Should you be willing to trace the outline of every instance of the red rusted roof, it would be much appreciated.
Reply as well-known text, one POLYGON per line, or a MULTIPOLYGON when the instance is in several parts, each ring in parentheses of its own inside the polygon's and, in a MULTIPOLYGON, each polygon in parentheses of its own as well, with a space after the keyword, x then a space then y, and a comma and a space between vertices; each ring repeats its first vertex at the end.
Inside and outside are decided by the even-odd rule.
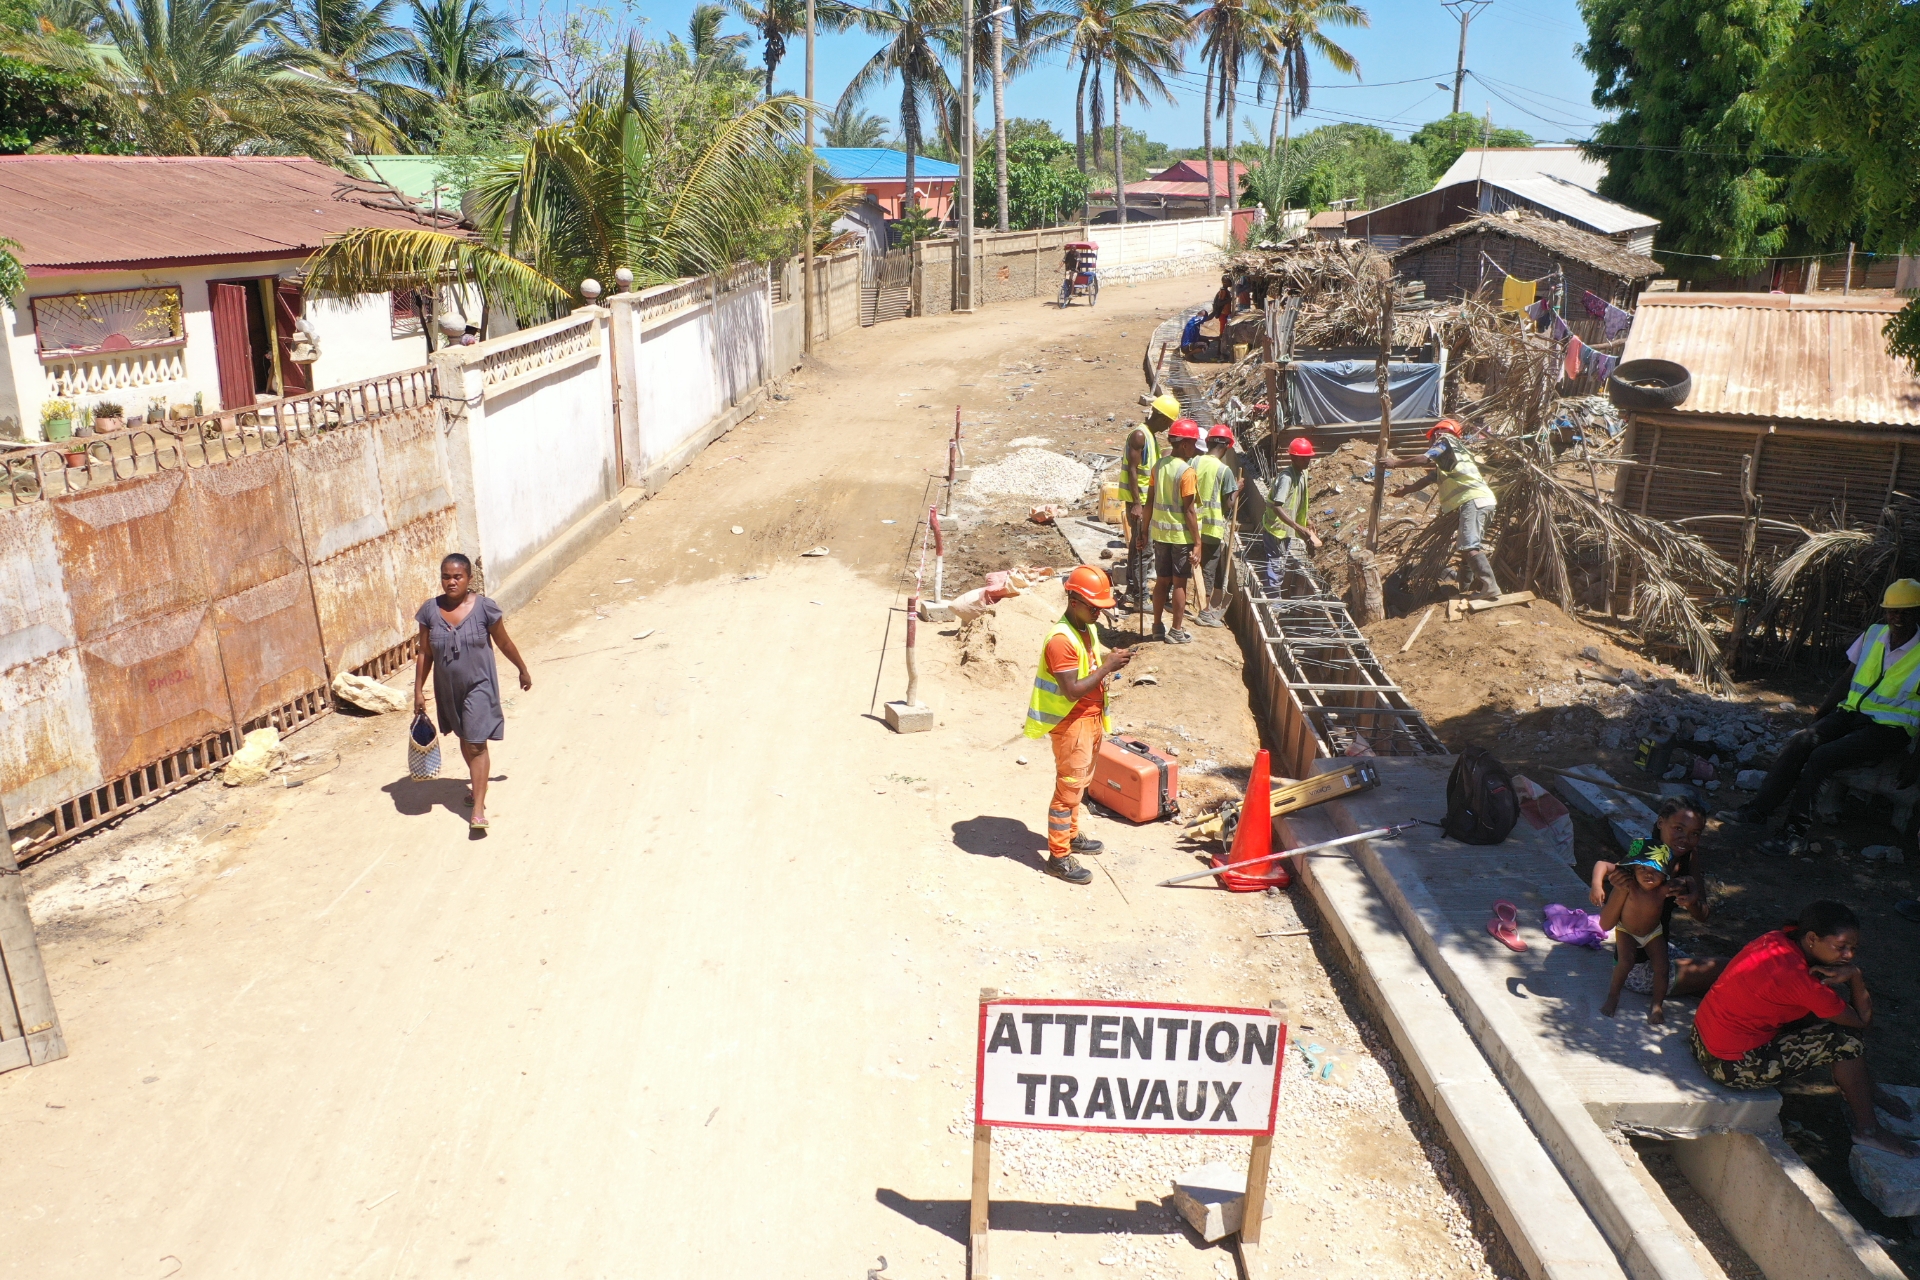
POLYGON ((1684 416, 1735 416, 1864 425, 1920 426, 1920 380, 1906 363, 1888 354, 1882 330, 1889 317, 1906 304, 1900 297, 1721 293, 1642 294, 1622 359, 1654 358, 1675 361, 1690 370, 1693 385, 1688 400, 1672 412, 1684 416))
MULTIPOLYGON (((1197 160, 1182 160, 1149 179, 1126 184, 1125 190, 1129 198, 1140 195, 1207 199, 1207 163, 1197 160)), ((1216 197, 1224 200, 1237 191, 1239 182, 1247 173, 1247 165, 1238 162, 1213 161, 1212 165, 1216 197)), ((1112 199, 1112 188, 1090 192, 1090 196, 1112 199)))
POLYGON ((17 255, 30 275, 54 275, 80 270, 124 269, 194 261, 251 260, 305 256, 345 230, 366 226, 405 228, 454 225, 448 216, 435 223, 430 214, 411 208, 384 186, 360 180, 305 157, 141 157, 0 155, 0 229, 23 245, 17 255))

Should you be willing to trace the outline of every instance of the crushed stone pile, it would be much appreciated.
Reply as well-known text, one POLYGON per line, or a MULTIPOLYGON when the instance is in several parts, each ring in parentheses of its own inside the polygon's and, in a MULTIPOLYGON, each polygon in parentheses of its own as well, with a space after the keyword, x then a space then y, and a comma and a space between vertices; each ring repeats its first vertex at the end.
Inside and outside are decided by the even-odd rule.
POLYGON ((1072 458, 1042 449, 1022 449, 995 463, 975 468, 971 483, 981 493, 1018 495, 1064 502, 1079 498, 1091 486, 1095 473, 1090 467, 1072 458))

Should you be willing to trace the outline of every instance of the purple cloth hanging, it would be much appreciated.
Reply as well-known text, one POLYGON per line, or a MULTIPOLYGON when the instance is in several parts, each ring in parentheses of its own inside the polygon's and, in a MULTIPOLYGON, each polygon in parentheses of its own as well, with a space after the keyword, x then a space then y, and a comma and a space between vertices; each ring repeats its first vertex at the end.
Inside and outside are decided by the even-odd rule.
POLYGON ((1555 903, 1546 905, 1543 911, 1545 933, 1552 941, 1598 949, 1604 945, 1608 934, 1599 925, 1599 914, 1555 903))
POLYGON ((1633 322, 1633 314, 1611 304, 1607 304, 1604 315, 1604 326, 1606 339, 1611 342, 1628 332, 1633 322))
POLYGON ((1550 331, 1552 338, 1556 341, 1566 341, 1571 331, 1566 322, 1560 317, 1558 313, 1554 313, 1551 322, 1550 331))
POLYGON ((1610 305, 1607 301, 1590 290, 1584 292, 1583 303, 1589 315, 1595 318, 1600 318, 1604 317, 1610 305))
POLYGON ((1595 352, 1593 364, 1591 371, 1598 380, 1604 381, 1610 378, 1620 362, 1619 357, 1611 354, 1595 352))

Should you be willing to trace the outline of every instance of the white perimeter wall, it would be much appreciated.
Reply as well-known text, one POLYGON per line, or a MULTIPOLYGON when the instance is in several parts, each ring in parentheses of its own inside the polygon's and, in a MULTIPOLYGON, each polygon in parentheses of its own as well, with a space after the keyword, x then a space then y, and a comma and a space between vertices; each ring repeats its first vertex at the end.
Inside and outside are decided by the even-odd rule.
POLYGON ((608 311, 587 306, 560 320, 470 346, 446 349, 433 357, 448 423, 449 468, 460 509, 462 545, 478 550, 489 594, 574 525, 618 498, 619 489, 609 356, 608 311))
POLYGON ((1227 243, 1229 217, 1222 216, 1210 218, 1176 219, 1152 223, 1095 225, 1087 227, 1087 238, 1099 247, 1099 264, 1102 269, 1174 258, 1184 255, 1223 251, 1227 243))
MULTIPOLYGON (((279 260, 225 263, 190 267, 31 277, 26 295, 0 303, 9 376, 0 375, 0 438, 40 439, 40 408, 50 396, 46 367, 39 358, 29 298, 167 286, 180 288, 186 342, 183 346, 89 358, 84 362, 120 384, 72 396, 77 406, 88 407, 103 400, 119 404, 129 412, 144 412, 150 399, 164 397, 170 404, 191 403, 198 392, 208 413, 221 408, 208 287, 211 282, 277 276, 290 280, 304 265, 304 257, 279 260), (170 361, 178 356, 179 376, 155 377, 175 372, 170 361)), ((321 353, 312 370, 315 388, 341 386, 420 366, 427 362, 426 340, 418 334, 393 337, 387 294, 346 302, 308 298, 305 309, 320 339, 321 353)))

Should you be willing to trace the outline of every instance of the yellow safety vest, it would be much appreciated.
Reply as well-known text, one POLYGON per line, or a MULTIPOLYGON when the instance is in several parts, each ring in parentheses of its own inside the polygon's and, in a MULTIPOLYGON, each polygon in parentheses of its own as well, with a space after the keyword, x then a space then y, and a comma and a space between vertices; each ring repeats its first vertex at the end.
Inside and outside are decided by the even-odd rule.
POLYGON ((1223 501, 1227 480, 1232 474, 1231 469, 1216 456, 1206 453, 1196 458, 1193 464, 1195 470, 1198 514, 1202 538, 1223 540, 1227 532, 1227 519, 1223 501))
POLYGON ((1193 539, 1184 519, 1184 504, 1180 492, 1181 480, 1190 465, 1184 460, 1168 454, 1156 464, 1152 484, 1152 503, 1149 521, 1150 539, 1154 542, 1189 546, 1193 539))
MULTIPOLYGON (((1072 710, 1077 702, 1062 691, 1046 661, 1046 647, 1055 635, 1065 635, 1073 646, 1078 660, 1077 677, 1085 679, 1108 652, 1098 639, 1096 627, 1090 645, 1068 618, 1063 617, 1054 624, 1043 641, 1040 657, 1024 725, 1024 736, 1037 739, 1051 733, 1072 710)), ((1111 719, 1107 709, 1108 695, 1102 688, 1102 733, 1111 733, 1111 719)))
POLYGON ((1133 481, 1134 468, 1129 463, 1123 451, 1120 485, 1120 498, 1126 504, 1143 504, 1148 500, 1153 470, 1161 456, 1156 439, 1151 427, 1143 424, 1139 429, 1144 433, 1145 441, 1143 452, 1142 468, 1147 478, 1143 490, 1136 492, 1133 481))
POLYGON ((1471 453, 1461 443, 1452 443, 1452 449, 1455 459, 1455 468, 1450 472, 1439 472, 1439 495, 1442 511, 1446 513, 1454 512, 1471 501, 1494 501, 1494 494, 1483 478, 1471 453))
POLYGON ((1848 697, 1840 704, 1843 710, 1862 712, 1878 723, 1901 726, 1912 736, 1920 733, 1920 702, 1916 698, 1916 686, 1920 684, 1920 645, 1915 645, 1890 670, 1885 667, 1889 631, 1885 624, 1877 624, 1867 629, 1863 651, 1855 669, 1848 697))
POLYGON ((1279 518, 1283 511, 1304 528, 1308 524, 1309 504, 1309 490, 1307 473, 1304 468, 1296 472, 1290 466, 1280 474, 1291 477, 1292 487, 1285 499, 1284 506, 1273 501, 1270 494, 1263 525, 1264 531, 1282 540, 1299 536, 1279 518))

